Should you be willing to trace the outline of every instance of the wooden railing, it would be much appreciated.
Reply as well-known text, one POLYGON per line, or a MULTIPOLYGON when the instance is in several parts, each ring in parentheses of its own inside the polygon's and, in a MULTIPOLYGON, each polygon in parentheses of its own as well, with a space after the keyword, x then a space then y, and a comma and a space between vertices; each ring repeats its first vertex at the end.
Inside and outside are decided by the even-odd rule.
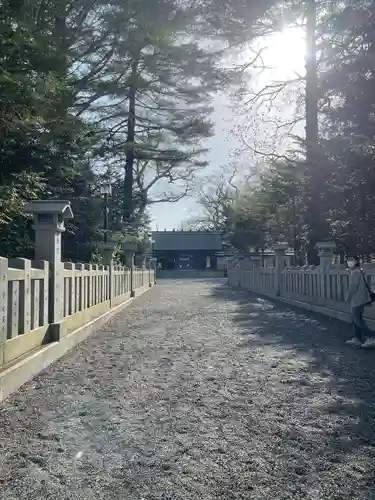
POLYGON ((9 267, 6 266, 6 259, 2 259, 2 267, 6 275, 7 284, 1 298, 3 335, 8 339, 12 339, 31 330, 48 325, 48 301, 49 293, 48 289, 49 275, 49 267, 47 262, 34 262, 24 259, 15 259, 9 261, 9 267))
MULTIPOLYGON (((318 306, 343 312, 348 312, 348 304, 344 301, 349 282, 349 271, 339 266, 333 266, 327 270, 321 266, 289 267, 279 270, 275 268, 264 268, 255 264, 251 269, 242 269, 233 265, 228 271, 228 282, 232 285, 267 294, 274 294, 287 299, 318 306)), ((375 267, 371 265, 364 265, 364 274, 371 288, 375 288, 375 267)), ((366 316, 371 319, 375 319, 375 308, 366 308, 366 316)))
POLYGON ((56 331, 64 335, 92 320, 109 310, 127 301, 138 292, 153 285, 155 281, 155 271, 151 269, 129 269, 124 267, 66 263, 60 264, 63 278, 63 286, 53 290, 51 286, 49 263, 44 261, 39 262, 22 259, 8 260, 0 257, 0 367, 16 359, 43 344, 56 340, 56 331), (51 304, 57 298, 61 306, 61 321, 57 328, 51 322, 50 312, 51 304))

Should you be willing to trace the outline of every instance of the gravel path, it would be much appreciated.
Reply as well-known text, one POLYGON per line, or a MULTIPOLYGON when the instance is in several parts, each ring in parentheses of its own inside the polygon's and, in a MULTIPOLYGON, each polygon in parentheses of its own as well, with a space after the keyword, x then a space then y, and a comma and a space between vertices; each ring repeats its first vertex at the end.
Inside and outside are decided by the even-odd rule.
POLYGON ((103 500, 213 500, 250 499, 375 500, 375 379, 374 354, 342 345, 349 328, 338 322, 290 309, 242 292, 231 290, 221 281, 166 281, 139 299, 106 327, 29 383, 0 407, 0 499, 103 500))

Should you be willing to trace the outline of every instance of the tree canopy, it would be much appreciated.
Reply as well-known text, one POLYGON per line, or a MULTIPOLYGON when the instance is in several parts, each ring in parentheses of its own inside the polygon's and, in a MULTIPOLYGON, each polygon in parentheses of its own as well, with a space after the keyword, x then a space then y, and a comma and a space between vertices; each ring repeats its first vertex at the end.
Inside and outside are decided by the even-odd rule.
POLYGON ((101 230, 102 201, 96 193, 104 175, 108 176, 116 192, 112 201, 111 226, 113 231, 136 231, 148 221, 148 209, 152 203, 177 201, 190 192, 196 173, 205 167, 203 141, 213 133, 210 117, 212 95, 229 76, 221 64, 224 49, 231 44, 244 43, 249 35, 249 27, 263 12, 255 1, 252 7, 242 0, 227 3, 217 0, 207 2, 168 0, 132 0, 105 2, 59 0, 27 2, 4 0, 0 6, 0 87, 0 142, 0 230, 2 255, 27 255, 30 249, 29 222, 22 208, 26 201, 36 197, 49 198, 62 197, 71 200, 76 217, 69 226, 63 249, 67 257, 83 260, 93 258, 101 230))
MULTIPOLYGON (((305 137, 292 136, 292 144, 287 152, 279 154, 276 150, 254 151, 261 159, 261 167, 257 169, 256 181, 238 183, 236 196, 231 199, 230 208, 225 204, 228 215, 224 232, 231 237, 234 246, 243 250, 255 247, 269 246, 278 241, 286 241, 295 249, 298 262, 303 263, 318 240, 334 239, 341 254, 356 253, 366 257, 375 252, 374 229, 374 154, 375 98, 372 90, 374 83, 374 19, 375 3, 370 0, 351 2, 326 2, 318 0, 296 0, 291 2, 277 3, 264 14, 263 21, 273 30, 277 25, 277 20, 285 22, 293 21, 304 28, 306 33, 308 54, 304 88, 300 87, 301 94, 294 94, 294 105, 301 106, 301 98, 305 100, 304 117, 307 129, 305 137)), ((279 92, 290 84, 286 80, 257 93, 266 100, 270 110, 279 92)), ((248 135, 257 132, 250 127, 245 131, 248 135)), ((263 114, 259 119, 267 119, 263 114)))
MULTIPOLYGON (((97 189, 103 181, 112 183, 110 227, 114 233, 136 233, 149 224, 149 208, 153 203, 174 202, 192 193, 205 168, 205 140, 214 133, 211 117, 213 94, 223 88, 243 88, 243 72, 258 63, 256 58, 242 64, 226 65, 227 51, 251 45, 261 37, 294 22, 306 29, 308 53, 303 93, 295 97, 295 105, 305 102, 306 137, 295 138, 291 151, 281 155, 274 152, 264 155, 262 168, 257 172, 256 180, 229 182, 230 174, 205 185, 198 195, 204 214, 189 224, 221 228, 236 247, 244 248, 251 244, 260 248, 282 238, 288 241, 302 260, 318 239, 333 238, 344 252, 357 252, 368 255, 374 251, 373 211, 374 101, 373 93, 374 5, 372 0, 329 2, 318 0, 262 1, 132 0, 105 2, 61 0, 57 1, 13 2, 7 0, 0 5, 0 105, 0 230, 2 255, 27 255, 30 249, 30 225, 22 207, 28 199, 61 197, 71 200, 76 217, 69 226, 64 245, 65 256, 79 260, 91 260, 97 252, 97 243, 102 236, 102 200, 97 189)), ((272 100, 279 87, 266 94, 272 100)))

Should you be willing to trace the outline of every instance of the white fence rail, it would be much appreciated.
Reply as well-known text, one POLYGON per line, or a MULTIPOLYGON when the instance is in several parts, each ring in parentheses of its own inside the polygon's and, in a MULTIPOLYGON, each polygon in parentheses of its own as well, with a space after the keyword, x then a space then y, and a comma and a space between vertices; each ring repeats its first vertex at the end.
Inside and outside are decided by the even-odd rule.
MULTIPOLYGON (((228 269, 228 278, 229 284, 262 293, 272 295, 315 306, 344 313, 349 313, 349 305, 344 301, 349 282, 349 271, 339 266, 332 266, 328 269, 321 266, 299 267, 287 267, 283 269, 271 268, 264 268, 254 264, 250 269, 244 269, 234 265, 228 269)), ((364 265, 364 273, 370 287, 375 289, 375 268, 370 265, 364 265)), ((375 308, 366 308, 366 316, 370 319, 375 319, 375 308)))
POLYGON ((29 352, 40 345, 51 341, 52 326, 50 312, 52 302, 60 301, 62 313, 61 330, 64 334, 80 326, 128 300, 138 292, 153 285, 155 281, 155 271, 151 269, 129 269, 124 267, 66 263, 60 264, 63 278, 62 286, 55 289, 51 286, 51 281, 49 263, 44 261, 32 261, 25 259, 14 259, 10 260, 0 257, 0 367, 29 352))

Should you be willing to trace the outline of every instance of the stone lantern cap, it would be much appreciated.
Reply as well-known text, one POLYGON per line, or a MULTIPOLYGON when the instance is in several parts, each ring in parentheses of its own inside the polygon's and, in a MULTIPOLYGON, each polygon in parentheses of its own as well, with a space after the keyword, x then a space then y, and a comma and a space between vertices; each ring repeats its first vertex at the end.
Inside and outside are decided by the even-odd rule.
POLYGON ((134 241, 124 241, 121 246, 123 251, 127 252, 131 252, 135 253, 138 249, 138 243, 134 241))
POLYGON ((318 254, 321 255, 333 254, 336 249, 336 245, 335 242, 331 242, 327 241, 325 242, 317 242, 315 247, 318 251, 318 254))
POLYGON ((33 200, 28 203, 25 207, 25 211, 35 214, 62 214, 64 219, 73 219, 74 217, 73 213, 71 208, 70 201, 64 200, 33 200))
POLYGON ((288 244, 284 242, 280 242, 273 245, 273 250, 276 252, 280 252, 284 251, 285 252, 289 247, 289 245, 288 244))
POLYGON ((99 248, 104 251, 113 251, 113 252, 117 249, 118 245, 116 242, 108 242, 106 243, 102 242, 100 243, 99 244, 99 248))
POLYGON ((25 207, 25 211, 33 214, 34 218, 34 227, 49 229, 55 228, 64 231, 64 221, 70 219, 74 218, 70 203, 70 201, 64 200, 32 200, 25 207))

